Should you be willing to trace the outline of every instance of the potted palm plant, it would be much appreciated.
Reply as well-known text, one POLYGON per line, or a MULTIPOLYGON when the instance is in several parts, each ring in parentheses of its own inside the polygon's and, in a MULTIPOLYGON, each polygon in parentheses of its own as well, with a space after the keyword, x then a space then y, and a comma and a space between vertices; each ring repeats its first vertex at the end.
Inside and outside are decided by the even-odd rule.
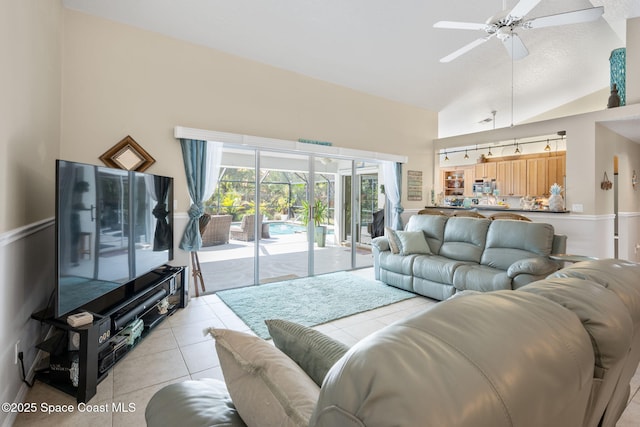
POLYGON ((301 219, 304 226, 307 226, 312 215, 315 228, 314 237, 315 235, 315 241, 319 247, 324 247, 326 242, 327 226, 321 224, 326 215, 327 207, 321 200, 317 199, 312 206, 306 201, 302 201, 303 211, 303 215, 301 219))

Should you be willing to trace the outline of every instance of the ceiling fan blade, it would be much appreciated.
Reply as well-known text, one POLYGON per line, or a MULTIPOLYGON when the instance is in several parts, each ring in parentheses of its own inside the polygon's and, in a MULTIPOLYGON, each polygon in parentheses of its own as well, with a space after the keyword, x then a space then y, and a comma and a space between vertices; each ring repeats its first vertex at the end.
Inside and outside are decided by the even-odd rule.
POLYGON ((486 42, 493 37, 493 33, 492 35, 477 39, 448 55, 440 59, 440 62, 445 63, 451 62, 453 60, 469 51, 478 46, 486 42))
POLYGON ((529 20, 523 23, 523 28, 540 28, 561 25, 580 23, 589 22, 597 20, 604 12, 603 6, 580 10, 541 17, 540 17, 529 20))
POLYGON ((486 24, 476 23, 461 22, 449 21, 441 21, 434 23, 433 28, 453 29, 476 30, 484 30, 487 26, 486 24))
POLYGON ((502 40, 504 46, 507 50, 509 54, 514 60, 518 60, 522 59, 528 55, 528 51, 526 47, 519 36, 515 33, 511 33, 508 37, 506 37, 502 40))
POLYGON ((515 19, 520 19, 527 15, 541 0, 520 0, 512 10, 509 14, 509 16, 515 19))

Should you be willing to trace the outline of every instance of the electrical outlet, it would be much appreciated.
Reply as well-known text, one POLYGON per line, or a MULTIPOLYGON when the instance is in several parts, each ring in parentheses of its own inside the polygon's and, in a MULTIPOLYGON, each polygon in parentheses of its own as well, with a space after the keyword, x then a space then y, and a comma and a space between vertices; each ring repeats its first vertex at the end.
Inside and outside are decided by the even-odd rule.
POLYGON ((21 340, 18 340, 15 345, 14 358, 14 364, 18 364, 18 355, 20 351, 19 349, 20 341, 21 340))
POLYGON ((572 211, 575 212, 580 213, 578 212, 583 212, 583 204, 572 204, 572 211))

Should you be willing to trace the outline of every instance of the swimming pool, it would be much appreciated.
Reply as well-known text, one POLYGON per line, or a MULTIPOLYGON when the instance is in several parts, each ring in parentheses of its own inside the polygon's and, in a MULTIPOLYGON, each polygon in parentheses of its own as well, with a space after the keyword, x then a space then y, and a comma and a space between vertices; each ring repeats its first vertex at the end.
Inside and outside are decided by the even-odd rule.
MULTIPOLYGON (((307 228, 301 224, 297 224, 285 222, 269 222, 269 232, 271 236, 283 235, 287 235, 306 232, 307 228)), ((328 234, 333 234, 333 229, 327 230, 328 234)))
POLYGON ((288 223, 284 222, 269 222, 269 231, 270 235, 286 235, 306 232, 306 227, 299 224, 288 223))

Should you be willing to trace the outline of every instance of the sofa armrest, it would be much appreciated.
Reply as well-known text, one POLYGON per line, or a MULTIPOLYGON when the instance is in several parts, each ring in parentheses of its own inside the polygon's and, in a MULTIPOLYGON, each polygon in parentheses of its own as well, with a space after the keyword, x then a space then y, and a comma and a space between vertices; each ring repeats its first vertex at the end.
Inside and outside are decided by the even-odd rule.
POLYGON ((536 257, 532 258, 528 258, 517 261, 510 265, 507 271, 508 277, 513 278, 520 274, 528 274, 538 276, 546 276, 558 270, 559 268, 559 264, 550 259, 543 257, 536 257))
POLYGON ((388 239, 386 236, 381 236, 374 238, 372 241, 372 246, 376 248, 378 250, 383 252, 384 251, 389 251, 390 247, 388 239))

